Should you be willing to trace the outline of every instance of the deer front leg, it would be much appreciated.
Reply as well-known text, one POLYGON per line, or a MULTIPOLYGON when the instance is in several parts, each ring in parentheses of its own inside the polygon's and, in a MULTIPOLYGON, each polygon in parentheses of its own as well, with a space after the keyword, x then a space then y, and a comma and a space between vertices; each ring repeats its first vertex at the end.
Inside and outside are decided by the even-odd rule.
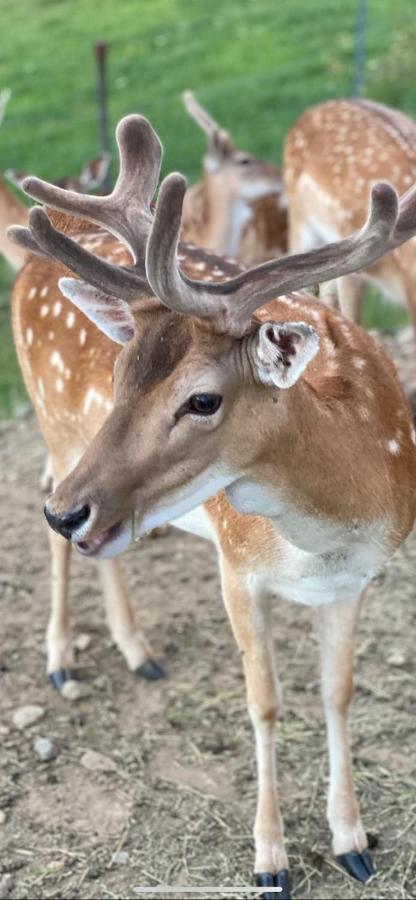
POLYGON ((283 889, 278 895, 267 891, 262 895, 264 900, 278 896, 284 900, 290 900, 288 873, 288 860, 284 844, 283 823, 279 805, 275 760, 275 729, 279 708, 280 693, 273 660, 273 647, 270 629, 269 604, 251 595, 247 589, 244 577, 235 572, 229 564, 223 561, 221 567, 224 600, 236 641, 242 655, 246 681, 248 709, 255 735, 258 779, 258 792, 257 809, 254 829, 255 851, 255 869, 257 884, 265 888, 278 886, 283 889))
POLYGON ((151 648, 144 635, 135 625, 134 612, 127 591, 119 559, 106 559, 98 563, 103 590, 108 627, 115 643, 124 657, 130 670, 148 680, 156 680, 166 676, 166 673, 162 666, 153 659, 151 648))
POLYGON ((47 630, 46 642, 47 646, 47 670, 50 681, 55 688, 70 697, 72 688, 67 685, 74 685, 74 677, 71 667, 74 661, 68 603, 68 587, 71 544, 55 532, 48 528, 51 553, 51 607, 47 630))
POLYGON ((348 709, 353 693, 353 672, 356 624, 359 606, 359 600, 334 603, 318 608, 318 614, 321 649, 321 688, 327 728, 330 776, 327 815, 333 838, 333 851, 339 862, 355 879, 365 882, 375 873, 368 847, 368 840, 362 824, 359 808, 354 789, 348 725, 348 709))

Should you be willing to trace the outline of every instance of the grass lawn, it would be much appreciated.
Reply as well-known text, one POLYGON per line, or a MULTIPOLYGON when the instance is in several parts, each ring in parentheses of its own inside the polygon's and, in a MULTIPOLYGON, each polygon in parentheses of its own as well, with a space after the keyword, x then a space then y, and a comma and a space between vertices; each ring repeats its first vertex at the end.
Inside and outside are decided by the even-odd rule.
MULTIPOLYGON (((22 168, 52 180, 77 171, 97 150, 94 61, 90 46, 99 38, 109 42, 109 110, 111 131, 122 114, 136 110, 148 115, 166 146, 164 170, 180 169, 193 181, 198 175, 204 141, 183 110, 179 94, 186 88, 193 88, 212 113, 231 130, 237 144, 274 161, 279 159, 284 133, 304 108, 329 97, 349 95, 352 88, 357 0, 281 0, 209 0, 101 0, 100 4, 88 4, 83 0, 0 0, 2 51, 0 57, 0 87, 10 87, 13 93, 0 134, 0 172, 9 167, 22 168)), ((415 0, 368 0, 368 27, 365 93, 416 114, 416 81, 414 77, 414 48, 416 41, 415 0)), ((0 415, 9 415, 20 390, 11 352, 5 299, 10 281, 4 267, 0 267, 0 415)))

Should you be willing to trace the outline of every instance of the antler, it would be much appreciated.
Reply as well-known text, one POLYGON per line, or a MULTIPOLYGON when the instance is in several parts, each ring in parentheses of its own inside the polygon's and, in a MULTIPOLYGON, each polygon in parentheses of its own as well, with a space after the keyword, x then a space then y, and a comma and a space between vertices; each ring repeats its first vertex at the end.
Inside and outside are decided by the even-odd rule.
POLYGON ((9 100, 11 96, 11 90, 7 88, 0 91, 0 126, 4 118, 6 108, 9 100))
POLYGON ((277 296, 365 268, 389 251, 400 245, 416 233, 416 186, 407 192, 399 201, 395 189, 386 183, 377 183, 372 190, 369 216, 363 228, 348 238, 308 252, 285 257, 268 262, 238 275, 226 283, 219 284, 194 281, 182 273, 177 262, 176 248, 178 243, 185 183, 181 176, 171 175, 162 184, 146 255, 146 271, 149 282, 159 299, 167 305, 182 313, 212 320, 220 328, 237 335, 245 332, 256 309, 277 296))
POLYGON ((229 132, 221 127, 216 121, 200 104, 196 99, 192 91, 186 90, 182 95, 182 99, 189 114, 208 137, 211 147, 219 147, 223 150, 230 152, 235 149, 230 139, 229 132))
POLYGON ((148 289, 144 273, 144 256, 146 243, 152 222, 150 206, 158 182, 162 150, 159 139, 147 120, 140 116, 135 115, 124 118, 119 124, 116 132, 120 159, 120 172, 115 186, 111 194, 103 197, 81 194, 63 189, 33 177, 26 178, 22 186, 30 196, 60 210, 100 224, 127 244, 135 262, 133 267, 119 267, 95 256, 70 238, 55 229, 42 209, 34 207, 29 216, 29 230, 18 227, 10 227, 7 232, 10 239, 33 252, 57 259, 86 281, 103 291, 124 299, 134 299, 148 289))
POLYGON ((152 226, 150 205, 159 169, 161 148, 157 137, 146 120, 136 115, 121 121, 117 133, 120 147, 121 169, 115 189, 109 197, 88 197, 61 190, 30 178, 30 192, 38 198, 71 212, 76 212, 103 224, 112 232, 127 239, 137 258, 139 249, 146 244, 146 278, 138 260, 134 267, 118 267, 92 255, 88 251, 54 228, 43 210, 36 208, 30 214, 31 231, 17 228, 9 230, 9 235, 24 246, 58 259, 88 282, 104 292, 125 300, 149 295, 149 286, 165 305, 181 313, 209 320, 216 328, 238 336, 247 332, 253 312, 264 303, 285 293, 338 277, 367 267, 383 255, 406 241, 416 233, 416 186, 399 200, 393 187, 385 183, 377 183, 372 190, 369 216, 363 228, 348 238, 305 253, 279 258, 242 273, 224 283, 209 283, 188 278, 179 268, 177 250, 181 225, 182 206, 186 183, 181 175, 171 174, 162 184, 152 226), (138 160, 133 158, 134 154, 141 158, 143 180, 140 176, 138 160))

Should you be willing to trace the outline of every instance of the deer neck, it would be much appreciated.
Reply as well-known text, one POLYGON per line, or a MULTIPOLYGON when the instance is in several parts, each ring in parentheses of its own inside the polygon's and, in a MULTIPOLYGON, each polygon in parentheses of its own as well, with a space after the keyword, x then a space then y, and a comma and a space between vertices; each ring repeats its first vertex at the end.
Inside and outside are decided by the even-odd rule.
POLYGON ((252 209, 250 203, 236 194, 227 192, 219 189, 209 176, 205 176, 203 184, 205 215, 205 223, 203 243, 214 252, 225 256, 238 257, 239 255, 242 238, 245 229, 252 216, 252 209))
POLYGON ((14 269, 17 270, 23 266, 27 258, 27 253, 17 245, 8 240, 6 233, 7 228, 11 225, 21 225, 26 226, 28 219, 28 210, 26 206, 18 200, 2 179, 0 179, 0 252, 14 269))
POLYGON ((226 489, 227 497, 239 513, 268 517, 281 535, 294 545, 309 552, 329 552, 345 541, 345 534, 371 522, 379 521, 388 505, 389 484, 380 477, 383 467, 374 465, 376 448, 364 438, 360 448, 351 436, 351 410, 345 409, 345 401, 330 412, 326 397, 322 397, 302 378, 296 385, 286 391, 280 391, 276 407, 265 405, 255 424, 256 432, 264 437, 257 449, 255 459, 243 475, 226 489), (381 495, 384 491, 384 506, 381 495))

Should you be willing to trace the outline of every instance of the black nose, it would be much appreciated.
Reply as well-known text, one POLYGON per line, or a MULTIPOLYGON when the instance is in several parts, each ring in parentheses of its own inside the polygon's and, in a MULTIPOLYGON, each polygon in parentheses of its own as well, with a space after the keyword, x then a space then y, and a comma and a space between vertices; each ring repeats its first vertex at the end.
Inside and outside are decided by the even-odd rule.
POLYGON ((71 539, 73 532, 75 531, 88 520, 90 513, 89 505, 79 506, 74 509, 59 515, 54 514, 49 510, 46 504, 44 508, 44 513, 47 520, 52 529, 67 539, 71 539))

